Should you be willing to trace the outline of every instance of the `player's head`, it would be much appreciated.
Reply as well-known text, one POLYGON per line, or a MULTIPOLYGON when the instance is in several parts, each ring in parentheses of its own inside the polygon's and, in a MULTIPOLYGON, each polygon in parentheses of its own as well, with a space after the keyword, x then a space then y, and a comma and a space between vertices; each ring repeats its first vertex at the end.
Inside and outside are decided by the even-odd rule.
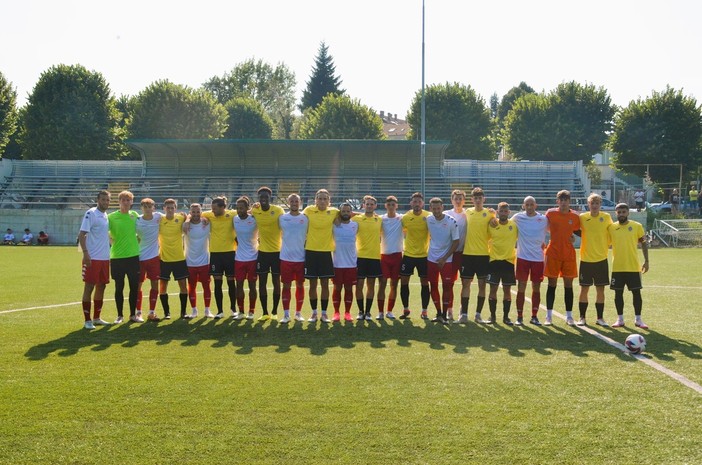
POLYGON ((106 190, 103 190, 98 193, 96 198, 97 202, 97 208, 101 211, 106 211, 109 206, 111 196, 110 192, 106 190))
POLYGON ((433 215, 438 218, 440 218, 443 213, 443 202, 442 198, 434 197, 430 199, 430 210, 433 215))
POLYGON ((163 206, 165 212, 167 217, 172 218, 172 217, 175 212, 177 208, 177 202, 174 198, 169 198, 164 201, 163 206))
POLYGON ((628 204, 622 202, 622 203, 617 204, 615 208, 616 213, 618 222, 622 224, 626 223, 628 219, 629 212, 629 208, 628 204))
POLYGON ((537 204, 536 199, 532 196, 526 196, 524 199, 523 204, 523 208, 525 211, 529 216, 533 216, 536 211, 538 205, 537 204))
POLYGON ((227 197, 223 196, 218 196, 213 199, 211 203, 212 212, 213 212, 215 216, 220 216, 224 214, 226 208, 227 202, 227 197))
POLYGON ((155 208, 155 202, 153 199, 149 198, 145 198, 140 201, 140 203, 141 209, 143 213, 152 212, 155 208))
POLYGON ((330 204, 331 198, 329 191, 325 189, 319 189, 315 195, 315 204, 319 210, 326 210, 330 204))
POLYGON ((510 205, 506 202, 501 202, 498 204, 497 213, 499 221, 504 222, 508 220, 510 212, 510 205))
POLYGON ((120 211, 125 212, 132 208, 134 196, 129 190, 125 190, 120 192, 118 196, 118 200, 120 207, 120 211))
POLYGON ((30 231, 30 229, 29 228, 25 228, 24 231, 25 233, 29 233, 30 231))
POLYGON ((602 203, 602 196, 596 193, 591 193, 587 199, 588 205, 590 212, 596 214, 600 211, 602 203))
POLYGON ((390 195, 386 197, 385 202, 385 207, 387 212, 393 214, 396 212, 398 205, 398 200, 395 196, 391 195, 390 195))
POLYGON ((483 189, 479 187, 476 187, 472 189, 471 193, 471 197, 474 205, 478 208, 482 208, 483 204, 484 204, 485 196, 483 189))
POLYGON ((245 218, 248 216, 248 212, 250 204, 250 199, 246 196, 242 196, 237 199, 236 203, 236 207, 237 213, 241 218, 245 218))
POLYGON ((197 203, 191 203, 190 206, 189 211, 191 219, 192 222, 197 223, 200 221, 202 211, 201 204, 197 203))
POLYGON ((339 215, 340 219, 344 222, 346 222, 350 220, 352 211, 352 207, 350 203, 346 202, 344 202, 339 205, 339 215))
POLYGON ((416 192, 411 195, 410 200, 410 206, 415 214, 419 214, 424 206, 424 198, 423 194, 419 192, 416 192))
POLYGON ((560 190, 556 196, 557 204, 562 211, 569 209, 570 205, 571 195, 568 190, 560 190))
POLYGON ((451 195, 451 199, 452 205, 456 208, 462 208, 464 205, 466 196, 464 191, 459 189, 456 189, 452 191, 451 195))
POLYGON ((290 211, 295 212, 299 211, 301 204, 301 200, 300 196, 296 193, 294 193, 289 195, 287 199, 290 211))
POLYGON ((376 198, 370 195, 367 195, 363 197, 363 205, 366 213, 371 213, 376 210, 377 206, 377 202, 376 198))
POLYGON ((270 201, 272 197, 272 190, 266 186, 262 186, 257 190, 258 200, 261 206, 267 209, 270 204, 270 201))

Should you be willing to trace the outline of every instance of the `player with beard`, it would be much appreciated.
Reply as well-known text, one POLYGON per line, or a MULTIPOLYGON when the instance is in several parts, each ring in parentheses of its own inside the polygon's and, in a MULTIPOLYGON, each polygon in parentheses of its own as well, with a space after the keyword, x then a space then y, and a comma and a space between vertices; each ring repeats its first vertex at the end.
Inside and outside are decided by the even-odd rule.
POLYGON ((335 244, 333 255, 334 272, 332 297, 334 309, 334 315, 332 321, 336 322, 340 321, 340 308, 342 289, 343 287, 345 310, 344 318, 347 322, 352 320, 350 311, 353 301, 353 287, 357 282, 357 251, 356 244, 359 227, 358 223, 351 221, 352 206, 346 202, 339 205, 339 224, 333 225, 333 233, 335 244))
POLYGON ((255 219, 258 230, 258 240, 257 271, 259 282, 259 288, 258 297, 264 314, 258 320, 265 320, 269 319, 268 310, 268 291, 267 286, 269 273, 271 274, 273 290, 272 310, 271 314, 273 319, 277 319, 277 311, 281 295, 280 258, 281 242, 281 232, 279 222, 279 217, 285 213, 282 207, 270 204, 272 196, 272 191, 269 187, 263 186, 258 189, 258 203, 250 212, 255 219))
POLYGON ((430 291, 427 279, 427 258, 429 242, 429 233, 427 225, 427 217, 431 215, 428 211, 424 210, 424 196, 416 191, 411 197, 410 201, 411 211, 404 214, 401 221, 405 235, 404 252, 400 274, 400 294, 404 309, 400 319, 410 318, 409 299, 410 295, 409 284, 410 277, 414 274, 415 268, 419 276, 421 287, 421 319, 427 319, 427 309, 430 298, 430 291))
POLYGON ((398 202, 396 196, 387 196, 385 203, 386 212, 381 218, 382 223, 381 234, 381 257, 380 261, 382 274, 378 291, 378 301, 379 313, 376 319, 381 320, 385 318, 391 319, 395 318, 392 312, 396 301, 397 291, 397 286, 401 275, 399 275, 402 263, 403 242, 404 242, 402 226, 402 214, 397 213, 398 202), (387 296, 387 313, 384 313, 386 296, 386 289, 388 282, 390 285, 390 290, 387 296))
POLYGON ((497 295, 498 285, 502 282, 503 294, 503 323, 510 326, 513 324, 509 317, 511 305, 511 286, 516 285, 515 272, 515 261, 516 257, 515 246, 518 236, 518 227, 516 223, 509 219, 510 210, 508 202, 499 202, 497 211, 498 221, 495 226, 491 225, 488 232, 490 253, 489 271, 486 281, 491 286, 488 300, 491 317, 486 323, 492 324, 496 323, 497 295))
POLYGON ((198 281, 202 286, 205 310, 203 315, 207 318, 213 316, 210 309, 211 299, 211 294, 209 268, 209 248, 210 224, 201 218, 202 211, 200 203, 194 203, 190 205, 190 226, 184 235, 184 239, 186 263, 188 267, 188 294, 192 312, 189 318, 194 318, 198 316, 197 302, 197 287, 198 281))
POLYGON ((455 219, 443 212, 443 201, 437 197, 430 199, 430 206, 431 216, 427 217, 427 223, 430 239, 427 258, 427 278, 430 288, 431 297, 438 315, 431 321, 445 324, 449 324, 448 313, 450 303, 453 299, 453 288, 456 277, 452 263, 454 253, 458 248, 460 237, 459 229, 455 219), (441 279, 442 287, 441 297, 439 291, 439 278, 441 279))
POLYGON ((364 214, 358 214, 352 217, 351 221, 358 223, 357 247, 358 253, 356 293, 356 299, 359 310, 358 320, 371 320, 371 309, 375 294, 375 287, 376 279, 382 276, 380 257, 381 257, 381 238, 382 222, 381 217, 374 213, 377 206, 377 200, 369 194, 363 197, 364 214), (364 284, 367 284, 364 304, 364 296, 363 292, 364 284))

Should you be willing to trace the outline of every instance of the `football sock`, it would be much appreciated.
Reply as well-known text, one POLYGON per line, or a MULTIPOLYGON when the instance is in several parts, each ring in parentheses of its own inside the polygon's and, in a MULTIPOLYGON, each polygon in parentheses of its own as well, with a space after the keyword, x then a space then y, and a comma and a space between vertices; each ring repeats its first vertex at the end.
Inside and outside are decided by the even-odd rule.
POLYGON ((318 307, 318 299, 314 298, 316 299, 310 299, 310 304, 313 311, 314 312, 316 312, 318 307))
POLYGON ((228 294, 230 301, 230 308, 233 312, 235 310, 236 294, 236 284, 234 280, 228 280, 228 294))
POLYGON ((615 299, 614 299, 617 315, 621 316, 623 315, 624 307, 624 296, 623 298, 624 290, 622 289, 616 289, 615 292, 615 299))
POLYGON ((587 309, 588 307, 588 302, 579 302, 579 312, 580 318, 585 318, 587 309))
POLYGON ((216 306, 218 310, 218 313, 222 313, 223 299, 223 280, 215 280, 214 283, 215 284, 214 289, 214 294, 216 306))
POLYGON ((409 309, 409 294, 410 296, 409 284, 401 284, 400 287, 400 295, 402 304, 404 308, 405 309, 409 309))
POLYGON ((632 289, 634 311, 635 315, 640 316, 642 311, 642 300, 641 293, 640 289, 634 289, 633 291, 632 289))
POLYGON ((103 306, 103 300, 101 299, 94 299, 94 319, 99 319, 101 315, 101 311, 103 306))
POLYGON ((82 301, 82 307, 85 321, 89 321, 91 320, 90 316, 91 306, 91 302, 89 301, 82 301))
POLYGON ((462 314, 466 314, 468 313, 469 297, 462 297, 461 300, 461 304, 460 313, 462 314))
POLYGON ((595 303, 596 310, 598 319, 603 319, 604 309, 605 304, 603 303, 595 303))
POLYGON ((297 312, 300 312, 302 308, 304 301, 304 286, 300 284, 298 284, 297 283, 295 292, 296 302, 296 308, 297 312))
POLYGON ((370 313, 372 307, 373 299, 371 298, 366 298, 365 307, 365 313, 370 313))
POLYGON ((321 299, 321 309, 324 314, 327 310, 329 302, 329 299, 321 299))
POLYGON ((137 311, 141 311, 142 309, 143 292, 140 288, 137 293, 137 297, 136 308, 137 311))
POLYGON ((426 310, 429 304, 430 300, 430 290, 428 284, 426 285, 422 285, 421 288, 421 300, 422 310, 426 310))
POLYGON ((170 310, 168 298, 168 294, 164 293, 159 296, 161 303, 163 309, 166 314, 170 313, 170 310))
POLYGON ((278 307, 281 299, 281 295, 279 291, 278 292, 274 291, 273 294, 273 301, 272 314, 275 315, 277 314, 278 307))
POLYGON ((186 312, 188 300, 188 294, 186 293, 179 293, 180 305, 181 311, 181 315, 184 315, 186 312))
POLYGON ((548 310, 553 310, 555 299, 556 287, 554 286, 547 286, 546 301, 546 305, 548 310))
POLYGON ((484 305, 485 299, 485 297, 484 296, 478 296, 477 299, 477 304, 476 313, 480 314, 484 305))
POLYGON ((364 302, 363 298, 359 298, 361 299, 356 299, 357 306, 359 310, 359 313, 363 314, 364 312, 364 302))
POLYGON ((536 317, 537 316, 540 305, 540 292, 533 292, 532 290, 532 316, 536 317))
POLYGON ((491 316, 491 317, 494 321, 495 314, 496 316, 497 300, 495 299, 488 299, 489 309, 491 316))
POLYGON ((517 293, 516 300, 516 307, 518 312, 522 312, 524 307, 525 299, 525 293, 523 292, 518 291, 517 293))
POLYGON ((150 289, 149 294, 149 310, 151 311, 155 310, 158 299, 159 294, 157 289, 150 289))
POLYGON ((288 309, 290 308, 291 296, 291 288, 287 287, 288 288, 284 287, 282 290, 282 299, 283 307, 284 309, 288 309))
POLYGON ((267 286, 268 274, 267 273, 259 275, 259 298, 264 315, 268 313, 268 295, 267 286))
POLYGON ((564 290, 564 294, 565 310, 568 312, 572 312, 574 300, 574 292, 572 287, 565 287, 564 290))
POLYGON ((503 300, 503 309, 504 317, 507 318, 511 308, 511 300, 503 300))

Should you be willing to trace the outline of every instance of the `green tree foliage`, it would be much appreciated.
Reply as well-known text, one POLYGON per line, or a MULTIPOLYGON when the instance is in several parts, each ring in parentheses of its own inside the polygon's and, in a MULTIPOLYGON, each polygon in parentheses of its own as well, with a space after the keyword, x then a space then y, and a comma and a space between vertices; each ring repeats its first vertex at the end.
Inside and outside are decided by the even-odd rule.
MULTIPOLYGON (((700 108, 695 98, 683 95, 682 90, 676 90, 668 87, 662 92, 653 92, 651 97, 630 102, 628 106, 617 113, 614 122, 614 130, 610 142, 611 148, 617 155, 617 164, 643 164, 647 163, 666 164, 684 164, 686 170, 695 171, 702 163, 702 120, 700 108)), ((679 167, 671 167, 657 166, 650 169, 650 177, 655 182, 670 182, 679 180, 679 167)), ((647 167, 623 166, 623 170, 643 176, 647 167)))
POLYGON ((491 118, 495 119, 497 117, 498 109, 499 111, 500 100, 497 94, 498 93, 493 93, 490 98, 489 102, 490 108, 490 112, 491 118))
POLYGON ((504 127, 504 121, 507 115, 512 108, 516 100, 523 95, 531 93, 535 93, 534 89, 522 81, 519 85, 512 88, 504 95, 497 108, 496 115, 500 127, 504 127))
POLYGON ((10 141, 11 136, 16 132, 18 118, 16 104, 16 93, 11 84, 0 71, 0 154, 2 154, 10 141))
POLYGON ((274 121, 274 137, 285 139, 290 138, 294 120, 293 112, 295 105, 295 91, 296 81, 295 74, 283 63, 277 64, 275 68, 261 60, 251 58, 235 66, 232 71, 221 76, 215 76, 203 84, 203 88, 212 93, 221 104, 225 104, 235 98, 250 98, 260 103, 268 115, 274 121))
POLYGON ((335 76, 336 69, 333 58, 328 52, 328 46, 322 41, 315 60, 311 75, 302 96, 301 103, 299 106, 300 111, 304 112, 308 109, 317 107, 328 94, 345 95, 345 90, 340 88, 342 82, 339 76, 335 76))
POLYGON ((300 139, 368 139, 381 140, 386 138, 383 131, 382 121, 374 110, 347 96, 342 96, 330 94, 324 98, 319 106, 306 112, 300 124, 298 135, 300 139))
MULTIPOLYGON (((449 140, 450 144, 446 152, 446 158, 495 159, 496 149, 491 134, 493 122, 484 100, 469 86, 465 86, 458 83, 432 84, 425 89, 426 111, 426 140, 449 140)), ((407 139, 419 139, 420 135, 421 115, 421 91, 418 91, 411 105, 407 119, 410 126, 410 133, 407 139)))
POLYGON ((20 137, 24 159, 64 159, 83 160, 94 159, 107 160, 120 158, 126 154, 126 147, 123 143, 124 131, 119 127, 120 114, 106 81, 100 73, 89 71, 81 65, 57 65, 42 73, 29 98, 23 117, 20 137))
POLYGON ((521 159, 540 160, 581 160, 586 162, 604 147, 611 128, 615 109, 608 94, 604 88, 597 88, 593 85, 582 85, 575 82, 562 83, 553 91, 547 95, 539 94, 526 94, 517 99, 506 118, 503 139, 510 153, 521 159))
POLYGON ((144 139, 197 139, 220 138, 226 129, 227 113, 223 105, 217 102, 209 92, 201 89, 195 90, 186 86, 178 85, 165 80, 161 80, 153 83, 132 99, 130 104, 132 112, 129 122, 129 133, 131 138, 144 139))
POLYGON ((271 139, 273 130, 273 123, 270 117, 266 113, 260 103, 250 98, 234 98, 225 105, 228 115, 228 127, 224 135, 225 138, 234 139, 271 139))

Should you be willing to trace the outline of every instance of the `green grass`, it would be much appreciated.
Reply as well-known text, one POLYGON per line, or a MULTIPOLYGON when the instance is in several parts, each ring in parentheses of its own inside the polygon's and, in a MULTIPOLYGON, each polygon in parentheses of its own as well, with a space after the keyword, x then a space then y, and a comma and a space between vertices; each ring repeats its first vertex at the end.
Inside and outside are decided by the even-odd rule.
MULTIPOLYGON (((461 325, 442 327, 415 318, 404 322, 320 325, 199 320, 112 326, 90 332, 83 330, 80 304, 0 314, 0 464, 219 464, 223 463, 462 464, 596 464, 702 464, 702 395, 559 319, 552 328, 461 325)), ((702 249, 651 250, 651 271, 644 277, 644 319, 653 329, 643 332, 649 344, 646 356, 702 385, 702 329, 698 310, 702 287, 697 271, 702 258, 702 249)), ((0 252, 0 311, 80 301, 80 255, 74 247, 24 248, 1 247, 0 252)), ((621 343, 633 329, 596 329, 621 343)), ((607 290, 606 318, 613 322, 613 294, 607 290)), ((627 293, 626 322, 633 323, 631 296, 627 293)), ((104 308, 107 320, 116 317, 113 301, 104 308)), ((413 287, 412 300, 418 299, 417 287, 413 287)), ((108 285, 107 297, 112 297, 113 284, 108 285)), ((556 308, 562 310, 560 289, 556 308)))

